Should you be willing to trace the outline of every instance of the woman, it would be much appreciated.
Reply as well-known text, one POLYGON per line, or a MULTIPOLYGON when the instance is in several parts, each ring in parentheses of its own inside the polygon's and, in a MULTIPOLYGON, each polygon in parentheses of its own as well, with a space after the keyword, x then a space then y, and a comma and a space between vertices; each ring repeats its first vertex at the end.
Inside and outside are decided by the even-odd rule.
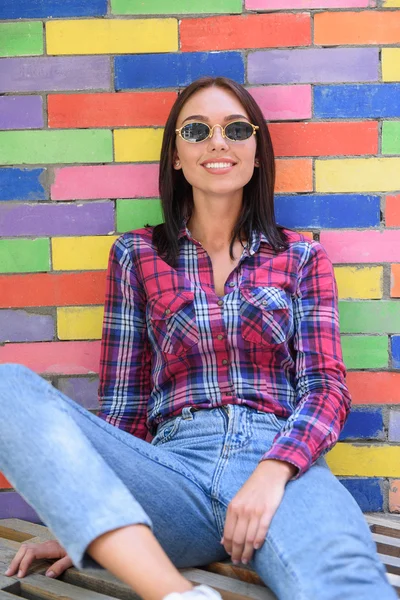
POLYGON ((34 558, 60 558, 51 568, 57 575, 69 566, 105 568, 133 587, 145 600, 220 598, 209 586, 193 586, 176 570, 227 558, 250 564, 280 599, 325 600, 334 598, 387 600, 397 598, 377 557, 368 527, 355 501, 329 470, 322 455, 336 443, 350 407, 339 338, 336 285, 330 261, 320 244, 276 225, 273 211, 274 159, 270 137, 261 112, 251 95, 234 81, 221 77, 196 80, 178 96, 165 127, 160 166, 160 191, 166 223, 124 234, 113 246, 110 256, 102 346, 100 382, 101 418, 96 417, 28 371, 18 366, 2 366, 1 395, 0 468, 61 541, 21 547, 7 574, 14 575, 19 567, 23 577, 34 558), (150 444, 145 441, 147 431, 155 435, 150 444))

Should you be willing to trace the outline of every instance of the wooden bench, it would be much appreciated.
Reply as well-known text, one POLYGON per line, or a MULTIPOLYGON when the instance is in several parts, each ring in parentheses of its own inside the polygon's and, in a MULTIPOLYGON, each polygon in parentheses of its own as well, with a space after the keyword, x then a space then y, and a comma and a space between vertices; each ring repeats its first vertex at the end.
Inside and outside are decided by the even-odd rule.
MULTIPOLYGON (((73 567, 69 568, 56 580, 43 575, 53 561, 38 560, 30 567, 28 575, 21 579, 15 577, 7 577, 3 574, 17 551, 21 543, 28 541, 32 543, 54 539, 53 534, 46 527, 18 519, 2 519, 0 523, 0 600, 16 600, 15 596, 33 600, 135 600, 140 598, 132 589, 105 570, 90 570, 80 571, 73 567)), ((243 565, 235 565, 229 560, 217 562, 200 568, 189 568, 180 570, 184 577, 194 584, 205 583, 218 590, 225 600, 273 600, 277 597, 269 590, 258 576, 250 567, 243 565)), ((371 515, 366 516, 381 558, 386 567, 390 581, 400 597, 400 517, 371 515)))

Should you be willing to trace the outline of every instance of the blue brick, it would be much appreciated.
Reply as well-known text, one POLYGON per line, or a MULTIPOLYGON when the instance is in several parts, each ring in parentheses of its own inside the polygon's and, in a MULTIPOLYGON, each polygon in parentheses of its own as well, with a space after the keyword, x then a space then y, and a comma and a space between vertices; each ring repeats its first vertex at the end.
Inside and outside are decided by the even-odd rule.
POLYGON ((115 87, 118 91, 122 89, 145 88, 181 87, 186 86, 194 80, 202 76, 225 76, 231 78, 240 83, 244 83, 244 65, 242 55, 238 52, 220 52, 216 53, 200 52, 188 53, 133 55, 115 56, 115 87))
POLYGON ((384 503, 382 488, 383 480, 376 478, 370 478, 366 479, 358 478, 344 478, 339 480, 346 488, 354 498, 363 512, 383 512, 383 501, 384 503))
POLYGON ((0 201, 17 200, 46 200, 48 196, 40 180, 40 176, 44 173, 45 169, 34 169, 0 168, 0 201))
POLYGON ((350 414, 342 431, 339 440, 353 439, 384 439, 384 430, 382 410, 380 408, 366 409, 353 409, 350 414))
POLYGON ((0 0, 0 19, 39 18, 66 17, 103 16, 107 14, 107 0, 0 0))
POLYGON ((345 85, 323 85, 314 87, 314 116, 317 118, 393 118, 400 117, 400 83, 383 83, 381 84, 345 85))
POLYGON ((394 368, 399 369, 400 369, 400 335, 395 335, 397 336, 392 336, 391 340, 392 358, 392 363, 394 368))
POLYGON ((338 195, 308 195, 276 196, 275 203, 277 223, 290 228, 356 228, 377 227, 380 223, 380 200, 379 196, 359 195, 338 195))

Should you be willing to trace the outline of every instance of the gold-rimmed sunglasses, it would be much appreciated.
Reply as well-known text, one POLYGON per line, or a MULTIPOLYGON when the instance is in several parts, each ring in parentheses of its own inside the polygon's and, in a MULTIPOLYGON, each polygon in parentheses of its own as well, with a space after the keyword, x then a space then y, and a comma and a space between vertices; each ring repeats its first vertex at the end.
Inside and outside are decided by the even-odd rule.
POLYGON ((206 123, 200 122, 195 122, 189 123, 174 131, 184 140, 191 143, 198 143, 212 137, 215 127, 221 127, 222 136, 234 142, 244 141, 255 135, 259 127, 245 121, 236 120, 229 123, 224 126, 217 124, 211 127, 206 123))

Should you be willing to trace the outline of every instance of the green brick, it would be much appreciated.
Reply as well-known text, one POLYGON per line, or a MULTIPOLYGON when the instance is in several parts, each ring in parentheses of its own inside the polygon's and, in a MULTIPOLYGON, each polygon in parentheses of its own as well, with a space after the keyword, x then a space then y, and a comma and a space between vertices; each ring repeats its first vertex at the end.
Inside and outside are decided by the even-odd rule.
POLYGON ((35 55, 40 55, 44 53, 43 36, 43 27, 42 22, 22 22, 0 23, 0 56, 5 57, 35 55))
POLYGON ((383 122, 382 137, 382 154, 400 154, 400 121, 387 121, 383 122))
POLYGON ((210 13, 214 14, 229 13, 242 13, 242 0, 140 0, 111 0, 111 12, 120 15, 127 14, 144 15, 195 14, 210 13))
POLYGON ((348 369, 363 369, 384 368, 388 366, 388 336, 341 336, 343 355, 345 364, 348 369))
POLYGON ((117 200, 117 208, 116 212, 117 218, 117 232, 125 232, 144 227, 146 224, 155 225, 164 221, 162 213, 161 203, 159 199, 142 199, 124 200, 117 200))
POLYGON ((339 302, 340 326, 342 333, 400 333, 400 301, 392 300, 394 301, 367 301, 339 302))
POLYGON ((78 163, 93 163, 112 162, 113 158, 112 145, 112 134, 110 130, 57 130, 51 131, 47 130, 33 131, 6 131, 0 132, 0 164, 10 164, 14 165, 25 164, 78 163))
POLYGON ((45 272, 50 270, 50 242, 48 238, 24 239, 4 239, 0 240, 0 273, 22 273, 45 272))

